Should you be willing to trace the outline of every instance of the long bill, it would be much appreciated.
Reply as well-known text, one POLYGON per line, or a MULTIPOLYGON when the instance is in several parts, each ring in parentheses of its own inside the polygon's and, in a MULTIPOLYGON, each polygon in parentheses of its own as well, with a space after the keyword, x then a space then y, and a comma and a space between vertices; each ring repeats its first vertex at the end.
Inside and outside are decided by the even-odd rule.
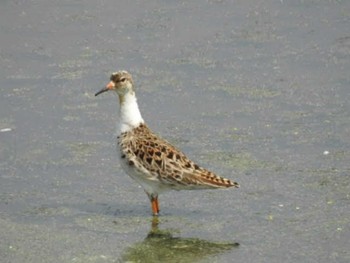
POLYGON ((109 89, 106 87, 102 89, 96 93, 95 92, 95 96, 97 96, 102 93, 107 92, 109 89))
POLYGON ((106 85, 107 86, 103 88, 94 95, 97 96, 102 93, 106 92, 114 88, 115 86, 115 84, 111 81, 106 85))

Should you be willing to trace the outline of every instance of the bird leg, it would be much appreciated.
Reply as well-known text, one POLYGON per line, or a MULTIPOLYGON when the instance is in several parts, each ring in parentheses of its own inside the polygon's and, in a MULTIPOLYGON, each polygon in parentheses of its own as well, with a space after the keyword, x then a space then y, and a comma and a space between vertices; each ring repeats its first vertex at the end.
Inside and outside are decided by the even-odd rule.
POLYGON ((155 204, 156 202, 156 206, 157 214, 160 212, 158 199, 158 195, 156 198, 155 204))
POLYGON ((160 210, 159 209, 158 196, 155 196, 155 198, 152 194, 150 197, 152 210, 153 214, 154 215, 158 215, 158 214, 160 210))

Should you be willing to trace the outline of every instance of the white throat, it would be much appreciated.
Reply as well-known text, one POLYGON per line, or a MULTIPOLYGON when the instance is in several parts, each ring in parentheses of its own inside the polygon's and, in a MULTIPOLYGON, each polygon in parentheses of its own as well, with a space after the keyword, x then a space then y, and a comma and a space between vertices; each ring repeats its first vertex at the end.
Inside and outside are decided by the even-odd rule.
POLYGON ((119 97, 120 101, 120 131, 121 133, 129 131, 137 127, 142 123, 144 123, 144 120, 143 120, 138 106, 136 97, 134 92, 128 92, 128 93, 121 97, 119 97))

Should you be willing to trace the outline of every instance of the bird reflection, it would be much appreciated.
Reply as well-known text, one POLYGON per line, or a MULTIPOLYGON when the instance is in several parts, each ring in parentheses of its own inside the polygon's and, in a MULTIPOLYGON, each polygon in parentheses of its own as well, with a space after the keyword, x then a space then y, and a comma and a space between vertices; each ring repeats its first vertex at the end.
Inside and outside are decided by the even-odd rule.
POLYGON ((122 257, 123 261, 134 262, 195 262, 203 259, 209 256, 217 255, 228 251, 235 247, 239 247, 239 243, 231 243, 213 242, 196 238, 189 238, 173 237, 172 232, 176 232, 170 229, 164 230, 159 229, 159 221, 158 217, 153 217, 151 225, 151 230, 145 239, 141 242, 136 243, 125 251, 122 257))

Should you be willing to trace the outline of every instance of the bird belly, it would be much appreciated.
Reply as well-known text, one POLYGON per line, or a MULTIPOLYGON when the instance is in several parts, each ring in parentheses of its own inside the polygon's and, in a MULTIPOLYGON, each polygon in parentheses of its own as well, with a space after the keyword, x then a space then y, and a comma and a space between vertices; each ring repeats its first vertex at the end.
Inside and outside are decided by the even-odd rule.
POLYGON ((171 190, 164 186, 160 181, 157 175, 153 175, 147 170, 143 167, 137 164, 136 161, 130 160, 127 158, 122 159, 121 157, 120 162, 122 167, 125 172, 134 180, 139 184, 140 184, 145 191, 146 193, 150 194, 157 195, 167 190, 171 190), (132 164, 129 162, 132 161, 132 164))

